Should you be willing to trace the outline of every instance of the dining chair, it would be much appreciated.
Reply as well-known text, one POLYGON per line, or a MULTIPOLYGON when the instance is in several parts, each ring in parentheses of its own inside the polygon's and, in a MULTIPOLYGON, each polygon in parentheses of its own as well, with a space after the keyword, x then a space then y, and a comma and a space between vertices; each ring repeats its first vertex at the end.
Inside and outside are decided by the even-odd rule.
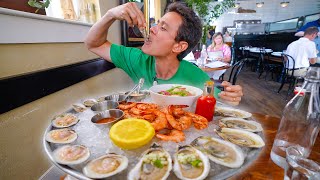
POLYGON ((276 63, 278 62, 270 61, 270 53, 266 53, 266 51, 262 48, 260 48, 260 55, 259 53, 260 63, 259 74, 258 78, 260 79, 261 75, 265 72, 265 80, 267 80, 268 75, 271 71, 271 77, 273 80, 273 74, 280 71, 281 68, 282 70, 282 64, 276 63))
POLYGON ((294 88, 297 83, 298 80, 301 79, 303 80, 303 77, 300 77, 294 76, 295 66, 295 59, 291 56, 287 54, 283 53, 282 52, 282 57, 281 57, 283 65, 283 68, 281 76, 282 76, 281 84, 278 90, 278 92, 279 94, 283 87, 286 82, 290 84, 289 85, 287 93, 286 98, 293 92, 294 88), (292 67, 292 68, 289 69, 289 67, 292 67), (292 63, 292 66, 291 65, 292 63))
POLYGON ((241 54, 242 56, 240 60, 244 60, 246 64, 250 65, 251 72, 252 71, 256 70, 255 69, 255 66, 257 62, 257 59, 252 57, 250 57, 249 52, 249 50, 245 50, 245 48, 242 48, 241 50, 241 54))

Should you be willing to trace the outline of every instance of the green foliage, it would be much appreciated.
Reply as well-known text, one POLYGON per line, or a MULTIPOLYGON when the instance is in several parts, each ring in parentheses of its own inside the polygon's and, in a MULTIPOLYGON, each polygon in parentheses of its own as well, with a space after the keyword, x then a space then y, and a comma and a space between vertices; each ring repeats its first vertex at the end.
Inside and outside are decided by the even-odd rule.
POLYGON ((43 9, 48 8, 50 4, 50 0, 41 1, 33 0, 29 0, 28 3, 29 6, 37 8, 38 9, 34 12, 36 13, 41 9, 43 9))
POLYGON ((216 20, 218 18, 230 8, 235 7, 235 0, 225 0, 213 6, 209 4, 213 0, 185 0, 185 1, 189 7, 193 8, 198 14, 201 19, 202 19, 203 23, 203 35, 201 41, 201 42, 205 44, 206 40, 207 33, 210 26, 209 24, 214 20, 216 20))

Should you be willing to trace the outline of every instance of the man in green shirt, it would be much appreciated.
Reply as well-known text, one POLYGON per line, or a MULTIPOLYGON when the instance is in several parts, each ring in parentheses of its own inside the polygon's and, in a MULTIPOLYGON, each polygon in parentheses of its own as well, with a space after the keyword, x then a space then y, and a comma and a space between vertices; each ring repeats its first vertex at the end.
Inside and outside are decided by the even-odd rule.
MULTIPOLYGON (((126 20, 130 26, 136 25, 143 28, 145 27, 145 22, 144 15, 135 3, 127 3, 111 9, 95 24, 91 28, 85 40, 85 43, 89 50, 96 54, 113 63, 118 67, 124 70, 132 79, 136 84, 141 77, 145 78, 145 82, 147 87, 152 85, 155 80, 158 84, 169 83, 176 83, 190 85, 202 88, 205 81, 210 80, 207 74, 197 67, 181 58, 187 55, 200 40, 202 32, 202 26, 199 17, 189 8, 183 4, 177 2, 168 6, 166 14, 161 18, 158 24, 150 28, 150 36, 145 42, 141 49, 126 47, 110 43, 107 38, 109 28, 115 20, 126 20)), ((243 94, 241 86, 236 85, 234 86, 227 82, 221 83, 226 89, 218 95, 221 99, 232 102, 232 104, 238 104, 241 100, 243 94)))

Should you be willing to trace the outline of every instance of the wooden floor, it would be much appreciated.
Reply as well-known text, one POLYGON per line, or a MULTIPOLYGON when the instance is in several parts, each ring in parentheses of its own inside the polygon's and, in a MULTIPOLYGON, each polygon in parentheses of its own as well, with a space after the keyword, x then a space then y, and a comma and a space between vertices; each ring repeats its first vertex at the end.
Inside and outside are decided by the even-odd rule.
MULTIPOLYGON (((287 86, 284 86, 281 92, 277 93, 280 83, 273 81, 270 76, 267 81, 264 78, 264 73, 261 78, 262 79, 258 79, 258 74, 249 70, 251 68, 244 67, 240 73, 237 80, 236 84, 241 85, 243 88, 244 95, 240 104, 238 107, 241 109, 251 112, 260 113, 268 115, 277 117, 281 117, 283 109, 288 102, 288 100, 286 100, 287 86)), ((228 79, 229 73, 227 72, 224 79, 228 79)))

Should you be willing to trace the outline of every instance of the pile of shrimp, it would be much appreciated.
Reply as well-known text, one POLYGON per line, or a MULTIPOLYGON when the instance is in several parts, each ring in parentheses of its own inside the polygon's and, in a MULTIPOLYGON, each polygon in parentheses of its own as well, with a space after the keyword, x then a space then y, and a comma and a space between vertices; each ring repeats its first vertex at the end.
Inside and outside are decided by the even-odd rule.
POLYGON ((127 102, 119 105, 119 109, 124 110, 124 118, 137 118, 146 120, 150 122, 154 128, 156 132, 156 137, 162 140, 167 141, 181 142, 185 140, 185 135, 182 131, 191 127, 192 123, 196 129, 200 130, 204 129, 208 127, 208 121, 205 117, 189 112, 185 111, 183 108, 189 107, 186 105, 170 105, 163 108, 159 108, 158 105, 150 103, 143 103, 127 102), (169 133, 165 134, 161 134, 160 131, 165 129, 169 130, 169 133))

